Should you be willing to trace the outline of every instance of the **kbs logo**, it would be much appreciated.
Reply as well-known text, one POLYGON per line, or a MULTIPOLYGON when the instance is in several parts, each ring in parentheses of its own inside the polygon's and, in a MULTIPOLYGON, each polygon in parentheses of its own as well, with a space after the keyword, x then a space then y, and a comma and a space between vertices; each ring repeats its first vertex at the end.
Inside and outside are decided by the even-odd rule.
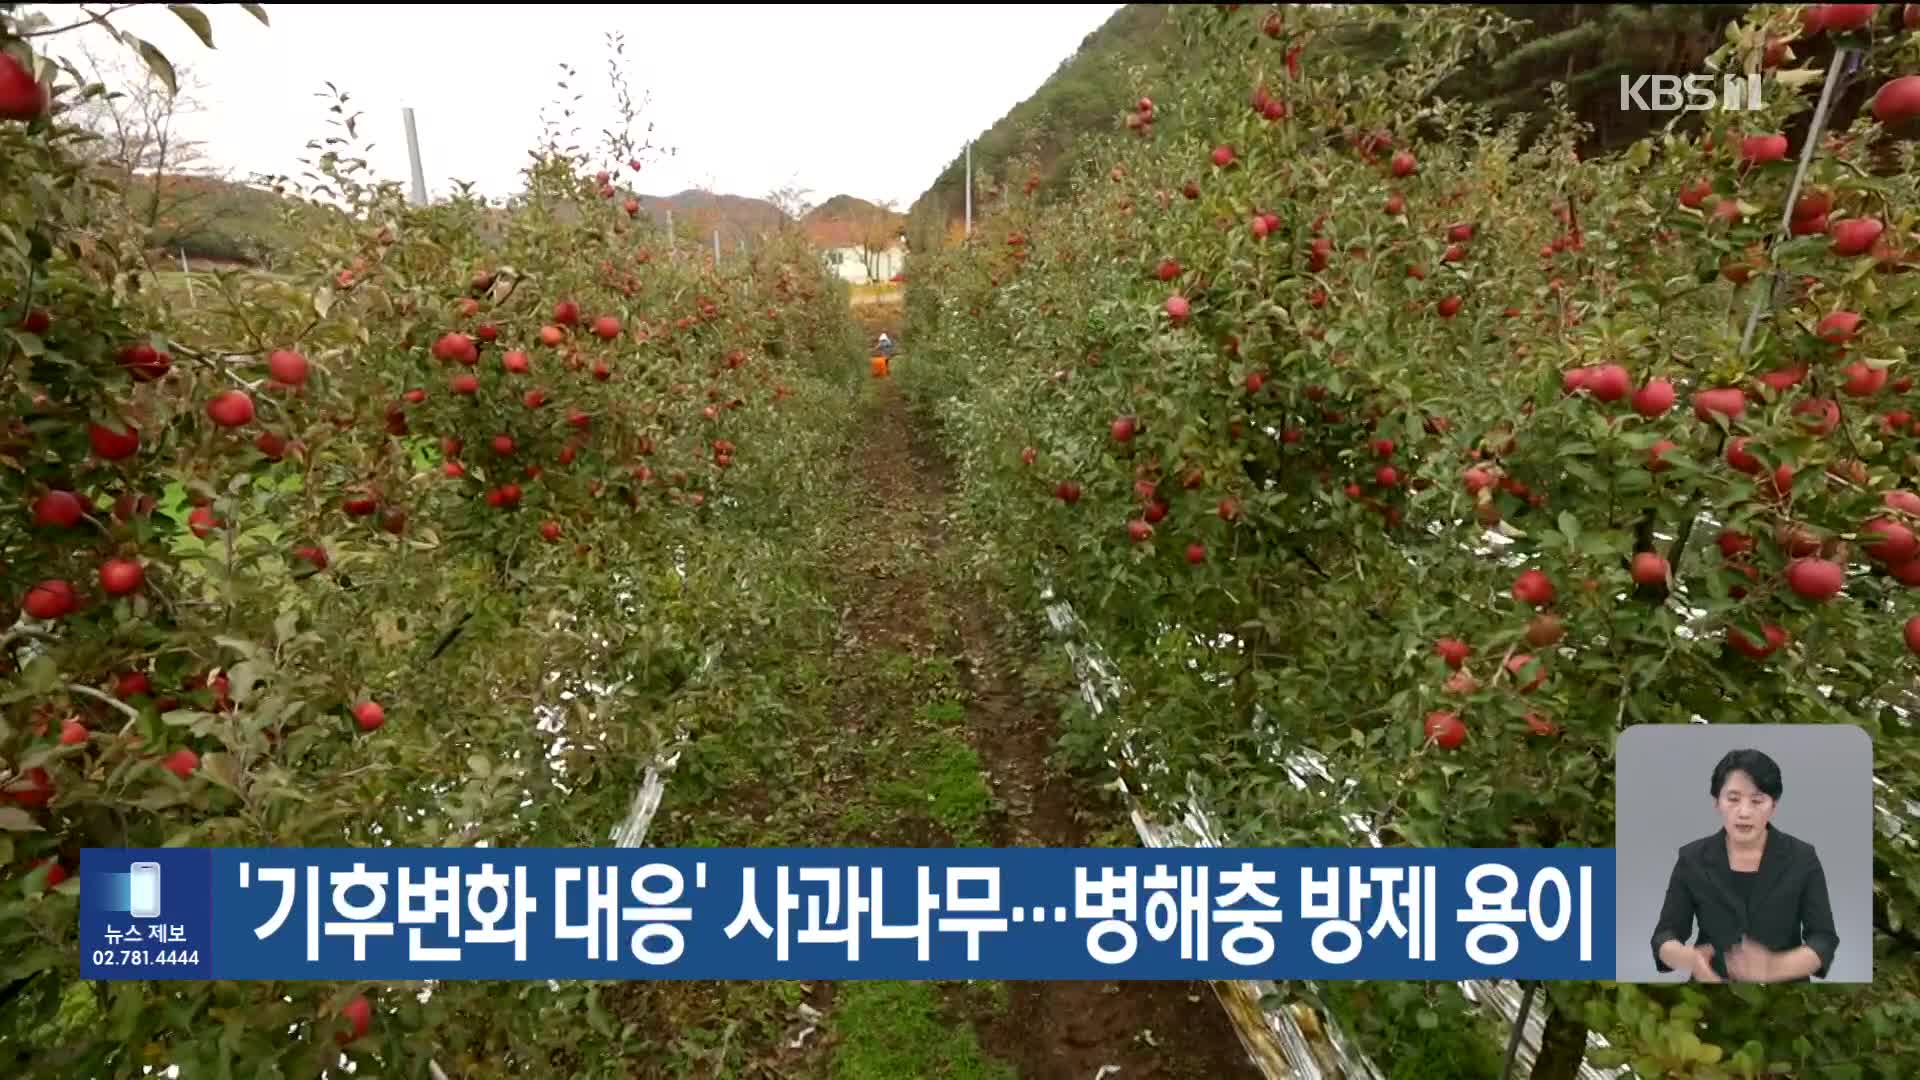
POLYGON ((1666 75, 1619 76, 1620 110, 1625 111, 1711 111, 1719 105, 1730 111, 1757 110, 1762 108, 1760 74, 1728 75, 1718 79, 1710 75, 1699 74, 1686 76, 1666 75))

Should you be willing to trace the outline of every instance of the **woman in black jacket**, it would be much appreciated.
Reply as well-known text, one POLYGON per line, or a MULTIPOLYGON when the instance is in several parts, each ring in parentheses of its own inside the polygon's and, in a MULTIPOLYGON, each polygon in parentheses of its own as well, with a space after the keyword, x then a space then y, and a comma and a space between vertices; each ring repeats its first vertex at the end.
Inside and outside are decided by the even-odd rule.
POLYGON ((1779 830, 1769 822, 1784 789, 1780 769, 1771 758, 1756 749, 1730 751, 1711 773, 1710 792, 1724 824, 1719 832, 1680 847, 1651 943, 1658 972, 1684 971, 1700 982, 1784 982, 1827 976, 1838 945, 1823 867, 1813 846, 1779 830), (1697 943, 1689 944, 1697 921, 1700 931, 1697 943))

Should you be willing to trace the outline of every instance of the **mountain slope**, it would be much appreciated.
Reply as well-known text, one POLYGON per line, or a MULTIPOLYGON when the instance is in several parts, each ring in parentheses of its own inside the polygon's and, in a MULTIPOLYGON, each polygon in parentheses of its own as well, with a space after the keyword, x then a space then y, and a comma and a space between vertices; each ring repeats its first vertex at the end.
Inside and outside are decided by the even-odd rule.
MULTIPOLYGON (((1517 34, 1491 65, 1474 65, 1441 84, 1436 95, 1491 108, 1498 114, 1533 116, 1550 99, 1549 86, 1566 81, 1575 111, 1591 129, 1583 153, 1625 145, 1669 120, 1659 113, 1622 113, 1618 107, 1617 75, 1695 72, 1750 5, 1569 4, 1565 5, 1488 5, 1490 10, 1520 21, 1517 34)), ((1190 70, 1195 62, 1179 30, 1183 19, 1222 17, 1212 6, 1175 12, 1167 5, 1129 4, 1089 35, 1048 81, 975 140, 973 151, 975 217, 994 196, 994 185, 1034 185, 1036 199, 1050 201, 1076 169, 1089 165, 1083 143, 1091 135, 1120 132, 1122 117, 1137 95, 1178 83, 1169 77, 1190 70)), ((958 238, 965 208, 964 147, 909 209, 909 238, 915 250, 929 250, 958 238)), ((1318 49, 1376 50, 1392 42, 1357 40, 1307 42, 1307 64, 1318 49)), ((1819 42, 1795 46, 1802 63, 1818 63, 1819 42)), ((1231 17, 1246 19, 1250 45, 1258 41, 1259 21, 1242 12, 1231 17)), ((1394 4, 1410 19, 1419 17, 1412 6, 1394 4)))
MULTIPOLYGON (((1159 70, 1165 50, 1177 44, 1175 21, 1168 5, 1129 4, 1084 39, 1078 48, 1031 97, 1016 105, 974 142, 973 166, 977 192, 985 186, 982 178, 998 177, 1016 155, 1037 159, 1042 198, 1061 187, 1078 139, 1087 132, 1111 130, 1130 99, 1123 88, 1139 85, 1143 70, 1159 70)), ((929 250, 942 244, 951 224, 964 219, 965 147, 908 210, 908 240, 914 250, 929 250)))
POLYGON ((723 245, 731 248, 743 240, 757 237, 790 222, 790 218, 771 202, 764 199, 718 193, 697 189, 688 189, 669 196, 637 195, 642 213, 664 224, 666 215, 670 210, 677 243, 712 243, 713 234, 718 231, 723 245))
POLYGON ((807 211, 800 223, 817 248, 863 247, 876 249, 885 248, 904 230, 907 220, 906 215, 853 196, 840 194, 807 211))

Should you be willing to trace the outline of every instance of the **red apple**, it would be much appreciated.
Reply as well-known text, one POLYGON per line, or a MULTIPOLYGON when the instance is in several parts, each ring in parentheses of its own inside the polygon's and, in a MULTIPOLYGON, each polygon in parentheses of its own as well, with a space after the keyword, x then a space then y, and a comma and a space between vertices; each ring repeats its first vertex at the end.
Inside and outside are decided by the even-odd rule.
POLYGON ((1514 678, 1518 692, 1529 693, 1543 684, 1547 676, 1544 663, 1536 664, 1533 656, 1524 654, 1516 654, 1508 659, 1505 666, 1508 674, 1514 678), (1530 666, 1534 666, 1535 674, 1531 680, 1524 685, 1518 685, 1519 681, 1530 666))
POLYGON ((1443 638, 1436 642, 1435 650, 1450 669, 1459 670, 1470 655, 1470 647, 1467 642, 1456 638, 1443 638))
POLYGON ((1666 559, 1656 552, 1640 552, 1635 555, 1632 564, 1632 578, 1636 584, 1648 587, 1664 585, 1668 579, 1669 567, 1666 559))
POLYGON ((254 418, 254 407, 250 397, 242 390, 230 389, 215 395, 206 405, 206 412, 218 425, 231 428, 243 426, 254 418))
POLYGON ((1879 538, 1876 542, 1866 545, 1864 549, 1873 559, 1888 563, 1905 563, 1920 555, 1920 543, 1908 527, 1894 520, 1882 517, 1871 520, 1863 527, 1862 534, 1870 534, 1879 538))
POLYGON ((49 579, 33 586, 28 590, 21 606, 26 614, 34 619, 49 620, 61 618, 70 613, 77 607, 77 598, 74 590, 68 582, 58 579, 49 579))
POLYGON ((200 762, 199 755, 190 748, 182 748, 173 752, 161 761, 161 767, 174 774, 182 780, 190 779, 200 762))
POLYGON ((366 732, 377 730, 384 724, 384 707, 370 699, 356 703, 352 708, 352 715, 359 729, 366 732))
POLYGON ((36 499, 31 509, 35 525, 46 527, 69 528, 77 524, 85 514, 85 503, 72 491, 52 490, 36 499))
POLYGON ((1609 402, 1617 401, 1627 396, 1631 388, 1630 376, 1623 366, 1616 364, 1605 364, 1592 369, 1586 379, 1584 388, 1600 401, 1609 402))
POLYGON ((1894 128, 1920 115, 1920 75, 1904 75, 1888 81, 1876 93, 1872 102, 1872 110, 1875 117, 1883 126, 1894 128))
POLYGON ((1527 570, 1518 576, 1512 588, 1512 593, 1517 600, 1535 607, 1542 607, 1552 603, 1556 592, 1554 585, 1544 573, 1538 570, 1527 570))
POLYGON ((1740 149, 1742 161, 1749 165, 1765 164, 1782 160, 1786 157, 1789 148, 1788 139, 1784 134, 1772 134, 1768 135, 1751 135, 1743 138, 1740 149))
POLYGON ((33 78, 31 71, 10 53, 0 53, 0 119, 30 123, 48 111, 50 101, 46 88, 33 78))
POLYGON ((1662 379, 1653 379, 1633 393, 1632 406, 1639 415, 1649 418, 1657 418, 1670 410, 1676 399, 1676 390, 1669 381, 1662 379))
POLYGON ((308 362, 302 354, 289 350, 275 350, 268 357, 268 367, 270 378, 276 383, 286 386, 295 387, 303 385, 307 380, 309 372, 308 362))
POLYGON ((1879 392, 1885 385, 1889 377, 1887 369, 1875 367, 1863 361, 1857 361, 1846 366, 1842 371, 1845 378, 1842 388, 1845 393, 1854 396, 1870 396, 1879 392))
POLYGON ((1845 257, 1857 256, 1868 253, 1884 231, 1886 225, 1877 218, 1847 218, 1831 224, 1829 230, 1832 240, 1830 249, 1833 254, 1845 257))
POLYGON ((1723 416, 1730 420, 1739 418, 1745 412, 1745 393, 1737 388, 1717 388, 1697 392, 1693 397, 1694 410, 1696 417, 1704 421, 1715 415, 1723 416))
POLYGON ((471 338, 461 333, 449 333, 436 340, 432 350, 434 356, 443 361, 456 361, 470 365, 477 362, 478 354, 477 348, 471 338))
POLYGON ((1830 599, 1842 590, 1845 580, 1845 570, 1839 563, 1817 558, 1799 558, 1788 564, 1785 575, 1788 585, 1797 594, 1813 601, 1824 601, 1830 599))
POLYGON ((1728 627, 1728 640, 1734 649, 1753 659, 1764 659, 1789 641, 1789 636, 1782 628, 1768 623, 1762 628, 1766 644, 1763 646, 1754 642, 1736 627, 1728 627))
POLYGON ((341 1045, 346 1045, 366 1035, 370 1029, 371 1019, 371 1009, 368 1001, 363 995, 357 995, 342 1007, 341 1015, 349 1024, 349 1030, 338 1033, 337 1040, 341 1045))
POLYGON ((1725 453, 1725 457, 1729 465, 1738 471, 1751 475, 1758 474, 1763 466, 1757 457, 1747 451, 1748 437, 1740 436, 1732 439, 1728 442, 1725 453))
MULTIPOLYGON (((1819 14, 1814 17, 1817 21, 1817 28, 1832 32, 1844 32, 1863 28, 1871 22, 1878 9, 1879 4, 1817 4, 1819 14)), ((1810 25, 1809 30, 1816 29, 1810 25)))
POLYGON ((1859 311, 1831 311, 1814 330, 1822 339, 1833 344, 1847 344, 1860 329, 1860 318, 1859 311))
POLYGON ((130 424, 122 424, 125 430, 120 432, 94 422, 89 427, 89 442, 95 455, 105 460, 119 460, 129 457, 140 448, 140 436, 138 430, 130 424))
POLYGON ((99 567, 99 576, 102 588, 108 594, 114 596, 125 596, 139 589, 144 579, 143 567, 136 559, 114 558, 106 561, 99 567))
POLYGON ((1810 433, 1824 437, 1837 428, 1842 419, 1839 404, 1831 399, 1804 399, 1794 405, 1791 412, 1810 433))
POLYGON ((1440 748, 1450 750, 1457 748, 1465 738, 1466 730, 1456 714, 1449 711, 1434 711, 1426 716, 1423 725, 1423 732, 1426 738, 1432 741, 1440 748))

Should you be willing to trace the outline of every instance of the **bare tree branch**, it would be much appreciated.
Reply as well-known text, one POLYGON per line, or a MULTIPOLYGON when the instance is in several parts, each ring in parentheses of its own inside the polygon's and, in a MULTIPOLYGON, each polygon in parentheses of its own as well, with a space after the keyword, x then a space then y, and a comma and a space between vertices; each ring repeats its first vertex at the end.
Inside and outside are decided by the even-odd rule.
POLYGON ((206 229, 220 214, 209 186, 187 180, 227 180, 224 170, 215 169, 202 142, 186 136, 184 120, 202 110, 194 91, 204 89, 184 66, 175 68, 178 92, 172 92, 146 68, 133 66, 123 58, 108 60, 84 43, 77 47, 95 81, 123 89, 86 100, 76 111, 76 118, 98 138, 89 146, 94 165, 112 174, 122 187, 125 213, 147 232, 156 248, 171 248, 206 229))

